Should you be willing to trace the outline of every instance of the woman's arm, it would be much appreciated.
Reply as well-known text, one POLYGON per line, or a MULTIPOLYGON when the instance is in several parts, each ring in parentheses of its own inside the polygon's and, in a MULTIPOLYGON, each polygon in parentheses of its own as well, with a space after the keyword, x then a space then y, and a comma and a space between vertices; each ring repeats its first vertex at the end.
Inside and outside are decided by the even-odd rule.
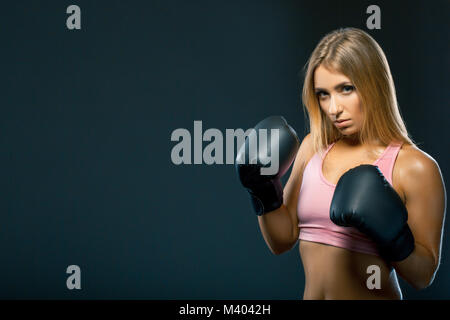
POLYGON ((441 245, 446 207, 446 193, 445 186, 440 169, 436 161, 425 153, 417 149, 413 149, 407 152, 402 163, 399 178, 400 184, 405 196, 406 201, 405 205, 408 212, 408 224, 414 236, 415 242, 415 250, 403 261, 392 263, 398 274, 416 289, 421 289, 425 288, 431 284, 438 269, 440 261, 441 245))
POLYGON ((278 209, 258 217, 259 226, 265 240, 272 253, 279 254, 290 250, 297 241, 299 233, 297 211, 297 206, 304 168, 311 157, 312 153, 310 134, 307 134, 303 140, 299 149, 289 178, 283 190, 283 205, 278 209))

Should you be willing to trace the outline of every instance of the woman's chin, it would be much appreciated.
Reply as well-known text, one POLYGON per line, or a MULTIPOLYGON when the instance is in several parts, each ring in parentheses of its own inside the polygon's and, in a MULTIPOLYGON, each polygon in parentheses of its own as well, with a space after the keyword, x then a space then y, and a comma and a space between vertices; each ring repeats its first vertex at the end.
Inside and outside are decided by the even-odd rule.
POLYGON ((340 131, 342 135, 347 136, 351 136, 356 134, 357 133, 353 130, 347 129, 348 128, 343 128, 338 131, 340 131))
POLYGON ((342 128, 336 127, 337 129, 341 134, 343 136, 351 139, 360 137, 359 136, 359 131, 357 127, 356 129, 354 125, 348 125, 350 126, 340 127, 342 128))

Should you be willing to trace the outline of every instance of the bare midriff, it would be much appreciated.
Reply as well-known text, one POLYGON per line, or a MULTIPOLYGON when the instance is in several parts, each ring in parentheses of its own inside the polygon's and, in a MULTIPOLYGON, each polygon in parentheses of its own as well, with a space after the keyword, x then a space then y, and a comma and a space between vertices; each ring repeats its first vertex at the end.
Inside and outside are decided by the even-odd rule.
POLYGON ((377 256, 352 251, 345 249, 319 243, 300 240, 299 245, 299 249, 304 269, 305 277, 305 287, 303 299, 308 300, 320 300, 324 299, 329 300, 351 300, 355 299, 359 300, 374 299, 402 299, 402 294, 398 282, 395 270, 390 266, 381 258, 377 256), (378 277, 379 283, 375 278, 378 277))

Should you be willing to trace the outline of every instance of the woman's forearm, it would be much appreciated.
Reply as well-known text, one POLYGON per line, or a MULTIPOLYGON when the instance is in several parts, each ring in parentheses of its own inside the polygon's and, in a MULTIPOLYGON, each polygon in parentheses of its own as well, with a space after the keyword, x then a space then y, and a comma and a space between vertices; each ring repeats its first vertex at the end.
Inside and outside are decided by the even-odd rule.
POLYGON ((405 259, 399 262, 393 262, 392 265, 401 277, 416 289, 423 289, 427 287, 432 283, 438 267, 438 261, 425 247, 416 242, 414 251, 405 259))
POLYGON ((297 228, 286 206, 283 205, 278 209, 258 217, 259 226, 267 245, 274 254, 280 254, 290 249, 296 242, 298 234, 297 228))

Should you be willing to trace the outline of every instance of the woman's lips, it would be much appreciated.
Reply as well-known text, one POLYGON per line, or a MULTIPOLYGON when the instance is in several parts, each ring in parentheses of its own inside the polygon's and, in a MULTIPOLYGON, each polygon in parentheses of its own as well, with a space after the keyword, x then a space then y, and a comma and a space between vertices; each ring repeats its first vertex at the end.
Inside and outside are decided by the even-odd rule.
POLYGON ((350 119, 346 119, 348 120, 343 120, 335 121, 335 125, 340 128, 340 127, 344 127, 349 125, 350 123, 350 119))

